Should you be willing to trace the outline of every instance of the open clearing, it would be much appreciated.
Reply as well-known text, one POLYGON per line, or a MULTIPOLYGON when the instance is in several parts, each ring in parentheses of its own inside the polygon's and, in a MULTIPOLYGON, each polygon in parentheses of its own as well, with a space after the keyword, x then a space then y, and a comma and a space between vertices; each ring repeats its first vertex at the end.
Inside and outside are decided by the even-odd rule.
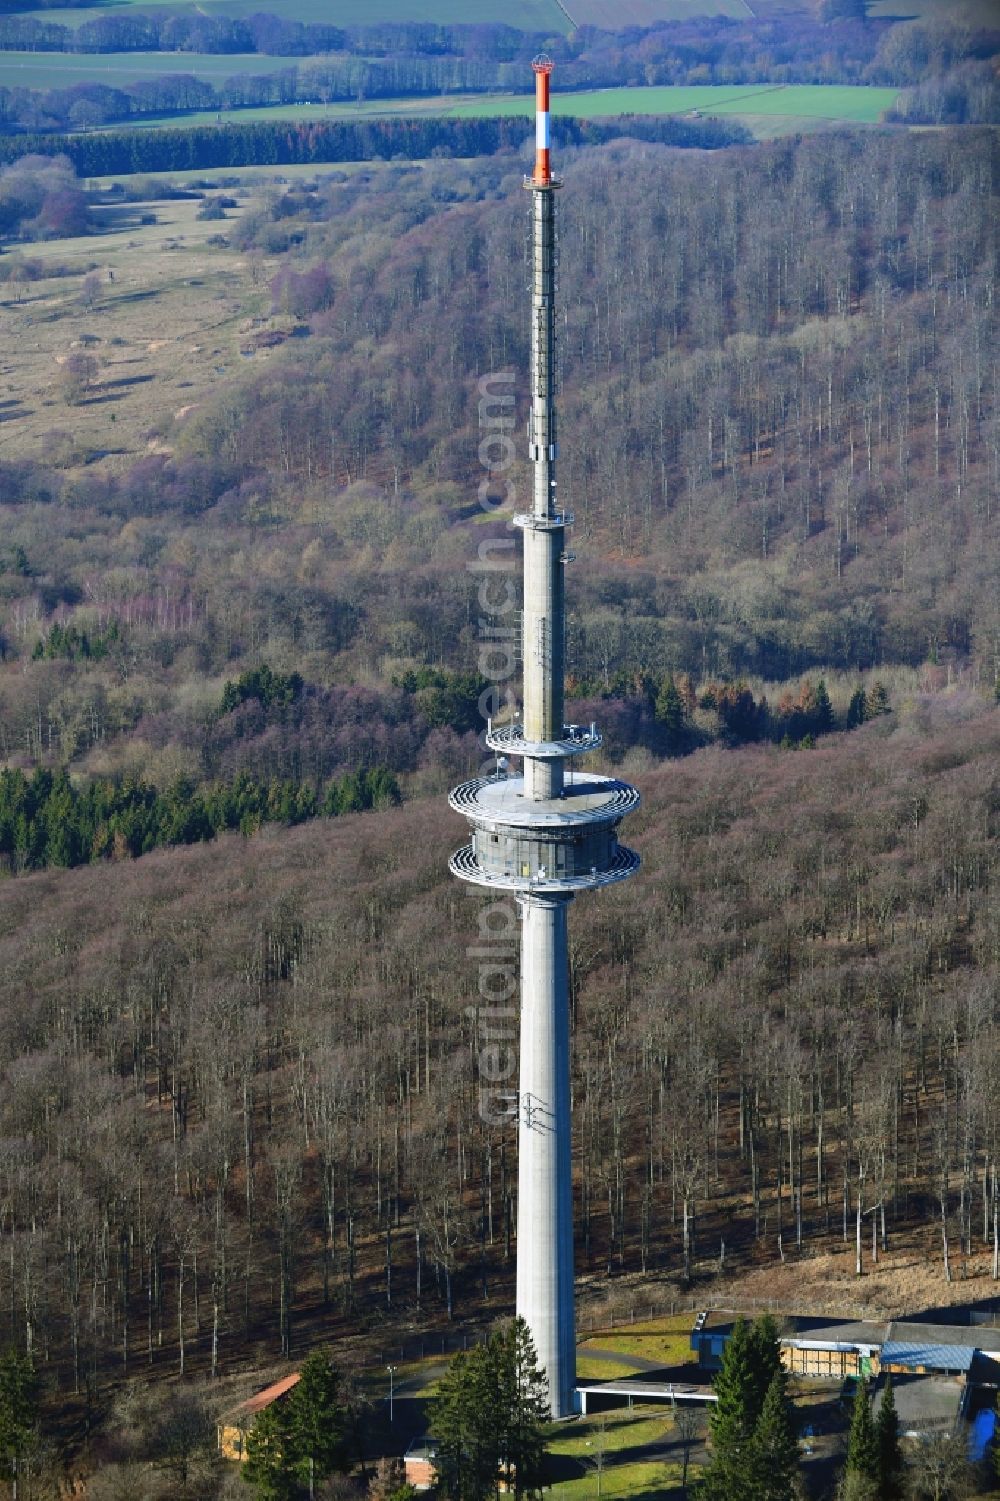
MULTIPOLYGON (((753 14, 746 0, 469 0, 338 0, 335 8, 326 0, 268 0, 267 11, 293 21, 332 23, 343 26, 415 21, 442 24, 479 24, 502 23, 521 30, 563 34, 577 26, 592 25, 607 29, 648 25, 661 20, 686 20, 700 16, 724 15, 743 19, 753 14)), ((157 10, 236 17, 254 14, 262 8, 258 0, 206 0, 197 4, 190 0, 158 0, 157 10)), ((110 0, 105 4, 44 10, 44 20, 75 26, 128 4, 148 4, 148 0, 110 0)), ((278 64, 299 59, 268 59, 278 64)))
POLYGON ((265 280, 274 270, 267 263, 257 270, 258 285, 253 285, 246 259, 234 249, 206 243, 227 230, 227 222, 198 220, 198 200, 174 200, 98 210, 108 229, 102 234, 21 247, 26 258, 71 272, 21 285, 0 285, 0 314, 6 335, 0 367, 0 458, 65 452, 67 463, 90 457, 120 471, 157 445, 154 429, 161 418, 200 401, 226 375, 248 362, 240 353, 249 316, 265 316, 271 303, 265 280), (59 380, 65 357, 84 346, 101 366, 94 384, 78 405, 66 405, 59 380), (91 309, 79 300, 84 276, 93 267, 100 277, 100 290, 91 309), (140 225, 140 214, 155 211, 157 224, 140 225))
POLYGON ((555 1474, 559 1477, 548 1493, 559 1501, 589 1501, 598 1494, 598 1477, 595 1461, 602 1452, 604 1460, 600 1494, 608 1501, 628 1497, 666 1498, 680 1479, 680 1466, 675 1462, 673 1420, 669 1408, 663 1406, 637 1407, 631 1411, 620 1409, 556 1425, 549 1447, 555 1474))
MULTIPOLYGON (((199 220, 200 199, 151 199, 138 203, 101 205, 94 211, 103 231, 80 237, 12 246, 11 253, 59 272, 30 281, 0 283, 0 318, 5 336, 0 358, 0 458, 42 457, 71 465, 92 462, 121 472, 143 455, 163 447, 157 434, 164 418, 197 404, 218 387, 220 379, 268 360, 267 349, 249 353, 255 334, 271 323, 269 281, 279 265, 278 257, 247 257, 226 242, 234 222, 262 186, 290 181, 322 180, 324 176, 399 170, 393 163, 358 163, 330 166, 249 167, 137 176, 130 181, 225 185, 241 205, 222 220, 199 220), (61 370, 68 355, 83 350, 95 356, 100 368, 94 383, 77 405, 66 404, 61 370), (81 299, 84 277, 94 271, 100 286, 90 308, 81 299), (140 223, 154 214, 156 223, 140 223)), ((92 186, 109 185, 112 179, 99 177, 92 186)), ((406 163, 406 170, 420 170, 421 163, 406 163)))
MULTIPOLYGON (((770 86, 763 85, 641 87, 586 91, 553 96, 553 114, 593 119, 632 115, 663 116, 695 114, 731 117, 746 123, 753 133, 761 138, 834 124, 875 124, 899 94, 894 88, 816 85, 770 86)), ((362 103, 296 104, 146 117, 112 125, 107 128, 182 128, 205 125, 287 121, 360 120, 413 115, 458 118, 484 118, 519 115, 529 120, 534 110, 534 95, 459 95, 373 100, 362 103)))
MULTIPOLYGON (((88 188, 108 192, 113 184, 130 185, 140 184, 149 185, 150 192, 158 191, 157 185, 162 183, 164 192, 167 187, 210 189, 258 188, 266 184, 281 185, 298 181, 321 181, 332 176, 339 177, 360 173, 369 174, 389 170, 422 170, 426 164, 421 160, 397 163, 376 160, 323 164, 275 164, 217 167, 157 173, 109 174, 87 179, 88 188)), ((169 223, 171 203, 158 201, 151 207, 169 223)), ((211 230, 211 222, 197 221, 198 231, 211 230)), ((81 245, 94 244, 93 240, 85 238, 73 243, 81 245)), ((34 247, 25 247, 25 254, 33 255, 34 247)), ((64 245, 66 241, 54 243, 64 245)))
MULTIPOLYGON (((577 26, 592 25, 607 29, 649 25, 661 20, 688 20, 699 16, 722 15, 743 19, 765 8, 760 3, 752 9, 746 0, 564 0, 432 0, 339 0, 332 15, 329 0, 268 0, 267 10, 290 20, 330 23, 346 26, 398 21, 421 21, 442 24, 503 23, 522 30, 565 33, 577 26)), ((945 15, 950 19, 985 25, 998 25, 996 0, 872 0, 871 13, 879 17, 911 17, 915 15, 945 15)), ((260 9, 259 0, 204 0, 199 5, 190 0, 160 0, 156 8, 181 13, 238 16, 249 15, 260 9)), ((73 27, 129 4, 145 5, 149 0, 110 0, 105 4, 44 10, 44 19, 73 27)))
MULTIPOLYGON (((268 0, 266 11, 289 20, 349 26, 393 22, 428 22, 440 24, 478 24, 503 23, 521 30, 566 33, 573 24, 555 0, 432 0, 340 0, 332 7, 329 0, 268 0)), ((158 1, 156 9, 179 13, 239 17, 261 12, 260 0, 205 0, 201 3, 158 1)), ((75 26, 104 14, 120 5, 101 4, 73 9, 45 9, 44 20, 75 26)), ((148 0, 132 0, 136 5, 148 5, 148 0)), ((699 4, 698 13, 705 13, 706 6, 699 4)), ((678 0, 664 0, 668 7, 678 0)))
MULTIPOLYGON (((712 115, 742 116, 749 113, 764 117, 794 117, 814 120, 875 123, 898 95, 897 89, 860 86, 815 85, 753 85, 636 87, 553 95, 552 113, 589 118, 630 114, 669 115, 695 112, 712 115)), ((452 113, 462 116, 482 116, 522 113, 529 117, 534 109, 533 98, 525 96, 497 96, 455 106, 452 113)))
POLYGON ((945 20, 952 24, 967 24, 990 27, 1000 27, 1000 8, 995 0, 871 0, 870 14, 881 19, 911 19, 915 17, 945 20))
POLYGON ((177 129, 222 123, 229 124, 248 124, 257 121, 275 122, 288 121, 310 122, 336 120, 340 119, 354 121, 400 116, 428 115, 439 117, 456 113, 460 105, 474 103, 476 95, 418 97, 365 101, 361 105, 351 102, 332 102, 328 105, 307 103, 192 112, 159 116, 145 116, 110 124, 106 129, 170 128, 177 129))
POLYGON ((633 26, 647 26, 661 20, 685 20, 708 15, 722 15, 745 20, 754 14, 745 0, 566 0, 566 8, 577 26, 588 25, 610 30, 633 26))
POLYGON ((145 79, 179 74, 190 75, 209 82, 219 82, 239 74, 268 74, 309 62, 309 58, 282 58, 257 54, 208 54, 164 52, 130 52, 93 54, 4 51, 0 53, 0 86, 45 89, 94 82, 117 86, 145 79))
POLYGON ((665 1367, 686 1364, 695 1360, 689 1343, 694 1316, 689 1312, 633 1324, 619 1330, 589 1334, 581 1346, 582 1352, 605 1351, 622 1357, 622 1362, 627 1364, 629 1357, 637 1357, 640 1362, 655 1362, 665 1367))

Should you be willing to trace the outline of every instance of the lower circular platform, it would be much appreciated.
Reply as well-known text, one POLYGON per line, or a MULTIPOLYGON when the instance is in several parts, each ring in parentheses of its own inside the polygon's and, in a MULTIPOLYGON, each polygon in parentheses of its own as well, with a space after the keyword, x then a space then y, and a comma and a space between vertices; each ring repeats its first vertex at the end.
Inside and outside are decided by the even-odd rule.
POLYGON ((567 895, 571 896, 583 891, 601 888, 624 880, 636 873, 641 865, 639 854, 621 845, 617 845, 614 857, 608 868, 570 877, 556 875, 549 877, 538 874, 523 876, 487 871, 477 861, 473 846, 469 845, 458 850, 449 860, 449 868, 452 874, 467 882, 488 888, 509 890, 521 893, 535 893, 541 896, 567 895))

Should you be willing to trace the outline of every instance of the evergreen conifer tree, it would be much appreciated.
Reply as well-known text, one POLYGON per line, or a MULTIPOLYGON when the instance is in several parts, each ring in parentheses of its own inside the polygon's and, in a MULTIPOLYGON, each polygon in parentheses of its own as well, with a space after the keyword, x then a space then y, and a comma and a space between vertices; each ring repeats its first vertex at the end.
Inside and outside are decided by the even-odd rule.
POLYGON ((451 1501, 483 1501, 495 1491, 498 1465, 498 1447, 488 1428, 491 1416, 489 1395, 484 1377, 484 1347, 480 1346, 468 1353, 462 1352, 454 1358, 441 1382, 431 1409, 431 1432, 437 1443, 436 1469, 439 1494, 451 1501))
POLYGON ((668 751, 677 751, 683 746, 685 730, 685 717, 684 706, 673 675, 669 673, 663 681, 655 702, 655 717, 663 728, 665 741, 668 751))
POLYGON ((528 1325, 523 1318, 516 1317, 495 1337, 500 1381, 500 1410, 507 1422, 501 1442, 501 1467, 504 1473, 508 1491, 518 1497, 528 1497, 537 1494, 544 1478, 544 1428, 550 1417, 546 1379, 540 1368, 528 1325))
POLYGON ((495 1496, 501 1476, 510 1494, 526 1499, 540 1494, 544 1463, 544 1427, 549 1415, 544 1373, 540 1370, 528 1327, 522 1319, 516 1319, 493 1333, 485 1344, 455 1358, 442 1382, 431 1410, 431 1431, 438 1444, 437 1464, 439 1493, 451 1501, 484 1501, 495 1496))
POLYGON ((848 728, 854 728, 866 721, 869 716, 864 686, 859 685, 853 693, 849 704, 846 723, 848 728))
POLYGON ((709 1414, 709 1428, 711 1439, 711 1458, 703 1476, 702 1496, 708 1501, 752 1501, 751 1478, 747 1471, 748 1451, 753 1429, 753 1413, 757 1388, 748 1325, 741 1317, 736 1322, 724 1349, 721 1368, 713 1383, 717 1399, 709 1414))
POLYGON ((297 1473, 312 1499, 318 1482, 344 1466, 344 1417, 339 1395, 340 1377, 326 1353, 317 1350, 308 1356, 301 1367, 300 1379, 288 1397, 290 1439, 297 1473))
POLYGON ((887 1374, 878 1415, 875 1421, 875 1430, 878 1452, 878 1476, 880 1495, 884 1501, 896 1501, 902 1494, 903 1461, 899 1439, 899 1425, 894 1396, 891 1373, 887 1374))
POLYGON ((799 1465, 798 1448, 785 1388, 784 1373, 779 1370, 772 1376, 750 1444, 747 1468, 755 1501, 792 1501, 796 1494, 799 1465))
POLYGON ((763 1410, 765 1399, 773 1382, 777 1380, 783 1399, 786 1391, 786 1378, 780 1355, 780 1343, 777 1326, 771 1315, 764 1315, 753 1322, 748 1331, 748 1349, 753 1378, 749 1418, 751 1425, 756 1424, 763 1410))
POLYGON ((738 1319, 724 1350, 722 1367, 713 1384, 718 1400, 709 1414, 712 1457, 704 1472, 699 1494, 706 1501, 788 1501, 796 1494, 798 1458, 791 1407, 786 1390, 786 1376, 780 1360, 780 1345, 776 1323, 767 1315, 750 1326, 738 1319))
POLYGON ((30 1356, 20 1354, 12 1349, 0 1357, 0 1475, 13 1481, 13 1494, 17 1495, 17 1471, 34 1447, 36 1436, 37 1377, 30 1356))
POLYGON ((835 716, 825 680, 821 678, 816 686, 814 698, 813 718, 815 733, 820 734, 827 733, 835 728, 835 716))
POLYGON ((856 1473, 875 1481, 879 1479, 879 1450, 866 1383, 862 1381, 858 1385, 855 1396, 848 1443, 847 1466, 848 1473, 856 1473))
POLYGON ((246 1459, 242 1473, 247 1483, 253 1487, 260 1501, 291 1501, 297 1490, 294 1453, 288 1404, 280 1401, 273 1403, 261 1412, 247 1435, 246 1446, 246 1459))

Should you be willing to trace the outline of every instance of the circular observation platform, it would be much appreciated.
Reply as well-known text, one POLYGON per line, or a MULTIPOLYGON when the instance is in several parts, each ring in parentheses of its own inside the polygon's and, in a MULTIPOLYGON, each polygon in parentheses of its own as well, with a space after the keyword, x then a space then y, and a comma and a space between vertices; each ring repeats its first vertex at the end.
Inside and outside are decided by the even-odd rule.
POLYGON ((561 796, 538 800, 526 796, 523 777, 493 777, 464 783, 450 794, 449 804, 472 823, 472 843, 452 859, 453 874, 478 884, 523 891, 544 887, 546 891, 571 893, 624 879, 638 869, 638 856, 618 844, 617 830, 621 820, 641 803, 637 789, 615 778, 584 773, 568 773, 561 796))
POLYGON ((525 738, 523 724, 515 723, 494 728, 491 722, 486 735, 486 745, 502 754, 537 759, 559 759, 596 750, 603 744, 603 738, 594 725, 584 726, 572 724, 564 725, 562 738, 551 741, 530 741, 525 738))
POLYGON ((458 850, 449 860, 449 868, 452 874, 463 880, 482 887, 553 896, 562 895, 571 896, 581 891, 600 888, 626 879, 637 872, 641 864, 639 855, 624 846, 618 845, 611 865, 602 871, 595 868, 588 872, 570 875, 549 874, 541 868, 533 874, 523 875, 493 871, 479 864, 474 847, 470 845, 458 850))
POLYGON ((537 801, 525 795, 525 782, 522 776, 481 778, 458 785, 449 796, 450 806, 476 825, 490 831, 510 827, 540 832, 577 829, 582 826, 615 824, 640 805, 640 795, 634 787, 613 777, 579 772, 567 774, 561 796, 537 801))

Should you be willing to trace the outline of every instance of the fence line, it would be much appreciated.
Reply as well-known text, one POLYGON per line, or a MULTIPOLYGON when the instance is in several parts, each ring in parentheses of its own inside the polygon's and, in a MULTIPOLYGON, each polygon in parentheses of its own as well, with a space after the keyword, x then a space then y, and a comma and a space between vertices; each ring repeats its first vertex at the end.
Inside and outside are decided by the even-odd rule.
MULTIPOLYGON (((671 1299, 659 1304, 632 1304, 626 1308, 577 1316, 577 1337, 611 1332, 634 1325, 689 1312, 693 1321, 698 1312, 709 1309, 713 1312, 732 1315, 770 1313, 778 1317, 840 1319, 862 1322, 906 1322, 879 1307, 839 1304, 834 1312, 827 1306, 792 1304, 776 1298, 737 1298, 722 1306, 707 1299, 691 1296, 671 1299)), ((446 1357, 467 1350, 484 1336, 482 1328, 462 1331, 429 1332, 401 1341, 388 1341, 376 1350, 359 1351, 353 1358, 363 1368, 386 1367, 391 1364, 446 1357)), ((1000 1323, 1000 1310, 972 1310, 955 1308, 954 1321, 971 1325, 997 1327, 1000 1323)))

